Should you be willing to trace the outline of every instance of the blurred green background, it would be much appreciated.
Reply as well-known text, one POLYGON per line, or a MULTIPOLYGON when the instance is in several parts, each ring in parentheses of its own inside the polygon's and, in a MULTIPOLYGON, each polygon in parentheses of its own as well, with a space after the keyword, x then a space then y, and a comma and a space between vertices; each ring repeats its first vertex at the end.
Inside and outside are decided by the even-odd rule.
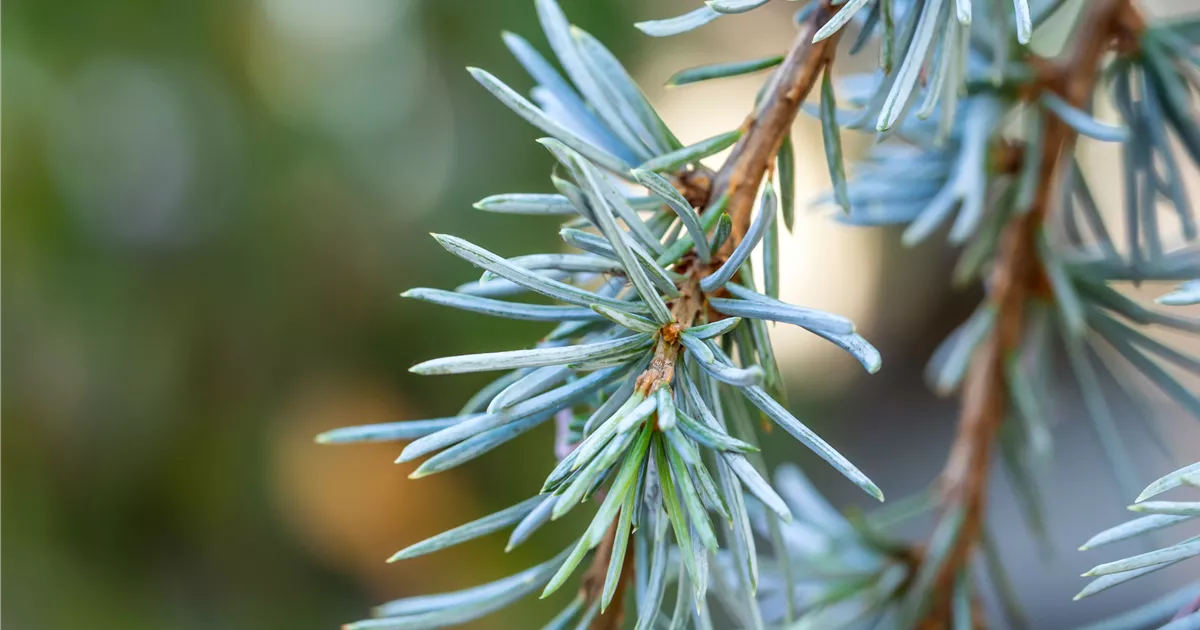
MULTIPOLYGON (((393 465, 398 445, 318 447, 311 436, 337 426, 451 414, 488 376, 424 378, 407 373, 409 365, 432 356, 524 346, 544 332, 541 325, 492 319, 400 300, 400 291, 415 286, 450 287, 478 275, 427 238, 430 231, 458 234, 507 255, 558 247, 554 222, 481 214, 469 205, 489 193, 547 191, 548 155, 532 141, 539 134, 499 106, 461 68, 481 65, 523 90, 530 86, 497 37, 503 27, 542 45, 531 0, 255 0, 192 2, 27 0, 6 3, 3 18, 3 419, 2 468, 3 622, 9 629, 332 628, 391 598, 470 585, 527 567, 559 550, 579 524, 557 525, 507 557, 494 537, 396 566, 382 560, 411 542, 530 496, 553 462, 549 426, 456 471, 409 482, 410 465, 393 465)), ((822 217, 806 217, 788 247, 787 297, 853 316, 885 355, 885 370, 868 381, 851 360, 793 331, 778 331, 793 406, 896 497, 922 486, 939 470, 953 418, 953 402, 933 400, 920 382, 920 368, 938 340, 973 307, 973 292, 945 293, 948 253, 937 246, 902 253, 891 234, 835 227, 822 217)), ((692 2, 562 1, 569 15, 625 59, 685 142, 737 126, 761 77, 669 91, 656 87, 681 66, 775 53, 792 35, 789 5, 709 26, 704 35, 651 41, 629 25, 691 9, 692 2)), ((1059 565, 1022 583, 1040 620, 1090 618, 1155 590, 1153 581, 1087 610, 1066 607, 1080 569, 1096 563, 1071 551, 1085 535, 1121 517, 1121 503, 1096 460, 1091 436, 1074 421, 1062 457, 1079 463, 1054 480, 1064 491, 1059 565)), ((477 627, 532 628, 556 608, 532 601, 478 623, 477 627)), ((823 176, 819 144, 801 147, 802 200, 821 188, 823 176)), ((1008 552, 1038 572, 1038 550, 1014 527, 1008 552)), ((821 466, 811 472, 841 505, 861 500, 821 466)), ((812 462, 792 441, 767 437, 772 457, 812 462)), ((1017 524, 1011 496, 1000 494, 993 514, 1017 524)), ((815 125, 801 120, 797 134, 814 139, 815 125)))

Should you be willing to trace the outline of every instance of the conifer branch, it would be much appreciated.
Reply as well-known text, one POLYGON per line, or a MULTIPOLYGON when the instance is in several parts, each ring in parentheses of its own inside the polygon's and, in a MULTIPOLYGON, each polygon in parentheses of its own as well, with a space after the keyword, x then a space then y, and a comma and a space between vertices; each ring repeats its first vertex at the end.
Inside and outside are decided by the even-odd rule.
MULTIPOLYGON (((934 590, 935 598, 919 628, 928 629, 950 628, 953 585, 981 538, 986 509, 991 455, 1001 424, 1010 413, 1006 364, 1013 353, 1019 351, 1027 324, 1027 305, 1034 299, 1053 299, 1053 293, 1037 252, 1037 239, 1054 207, 1064 157, 1069 157, 1079 132, 1057 117, 1047 118, 1036 195, 1028 212, 1012 220, 1005 230, 987 282, 987 300, 997 312, 996 324, 973 358, 965 378, 958 430, 939 480, 944 503, 963 508, 964 519, 952 549, 940 569, 934 590)), ((1044 92, 1054 93, 1078 109, 1086 109, 1095 88, 1103 58, 1113 44, 1126 47, 1145 23, 1130 0, 1099 0, 1087 5, 1072 46, 1054 60, 1032 58, 1031 65, 1039 72, 1026 98, 1032 100, 1044 92)))
MULTIPOLYGON (((840 33, 814 44, 813 37, 829 17, 828 7, 823 5, 809 16, 801 26, 781 66, 776 70, 759 106, 747 116, 741 127, 743 135, 722 167, 715 175, 703 168, 675 173, 671 181, 688 202, 703 207, 727 194, 729 198, 726 210, 732 220, 732 232, 709 266, 693 259, 679 288, 682 295, 670 304, 674 322, 666 326, 659 337, 651 363, 638 379, 636 390, 648 395, 660 387, 671 383, 680 349, 679 333, 694 323, 708 307, 698 280, 709 275, 742 242, 749 228, 754 203, 761 182, 773 162, 803 103, 832 58, 840 33)), ((610 537, 615 534, 615 522, 602 545, 596 551, 582 587, 587 602, 599 596, 599 589, 590 589, 588 576, 597 576, 601 584, 613 550, 610 537)), ((618 597, 611 609, 594 620, 590 628, 597 630, 619 627, 623 617, 622 604, 618 597)), ((622 584, 632 576, 633 557, 627 557, 622 584)))

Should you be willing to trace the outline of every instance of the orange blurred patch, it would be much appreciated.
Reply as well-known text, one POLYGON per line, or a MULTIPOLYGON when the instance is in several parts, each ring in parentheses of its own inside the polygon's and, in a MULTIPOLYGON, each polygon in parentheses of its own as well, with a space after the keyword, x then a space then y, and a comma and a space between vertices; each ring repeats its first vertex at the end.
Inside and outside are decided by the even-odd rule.
MULTIPOLYGON (((322 431, 342 426, 387 422, 419 417, 418 411, 407 408, 392 391, 376 383, 348 380, 327 380, 302 386, 283 407, 274 438, 274 486, 280 513, 294 536, 328 565, 360 577, 379 595, 388 599, 447 588, 462 588, 470 579, 437 554, 390 565, 384 561, 394 552, 410 544, 483 515, 475 506, 478 501, 460 474, 444 473, 415 481, 406 478, 416 467, 415 463, 393 464, 404 443, 375 443, 340 445, 317 445, 312 438, 322 431)), ((481 565, 473 562, 472 573, 481 565)))

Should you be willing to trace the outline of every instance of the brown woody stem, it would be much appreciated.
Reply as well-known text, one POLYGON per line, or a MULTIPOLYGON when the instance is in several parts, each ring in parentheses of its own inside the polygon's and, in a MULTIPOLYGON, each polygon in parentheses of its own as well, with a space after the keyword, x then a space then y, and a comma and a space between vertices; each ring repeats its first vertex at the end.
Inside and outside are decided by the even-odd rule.
MULTIPOLYGON (((967 563, 982 534, 992 448, 998 431, 1008 413, 1006 362, 1019 349, 1025 329, 1025 309, 1031 298, 1053 297, 1036 252, 1036 240, 1052 208, 1061 161, 1072 151, 1077 133, 1054 115, 1046 117, 1040 172, 1032 208, 1005 227, 988 282, 987 299, 998 315, 992 333, 972 358, 964 383, 958 431, 939 481, 945 505, 960 505, 965 512, 962 528, 936 579, 932 604, 918 627, 931 630, 951 627, 951 598, 955 578, 967 563)), ((1101 61, 1115 41, 1118 46, 1127 46, 1145 24, 1131 0, 1095 0, 1088 5, 1076 31, 1072 46, 1055 60, 1031 59, 1038 77, 1024 97, 1032 99, 1045 90, 1053 92, 1076 107, 1086 110, 1098 77, 1101 61)))
POLYGON ((713 181, 710 199, 715 200, 727 193, 729 197, 727 212, 732 220, 731 236, 722 247, 721 254, 726 257, 744 237, 750 224, 752 208, 760 183, 773 162, 785 137, 789 132, 800 107, 815 84, 822 70, 834 53, 839 37, 838 33, 814 45, 813 36, 829 17, 829 8, 823 4, 803 24, 784 60, 774 74, 757 107, 742 124, 744 134, 713 181))
MULTIPOLYGON (((607 568, 615 547, 618 521, 614 520, 597 549, 592 563, 581 579, 581 592, 588 603, 597 601, 601 598, 607 574, 607 568)), ((590 630, 619 630, 622 626, 625 614, 624 605, 624 594, 633 575, 634 563, 634 545, 626 544, 625 555, 619 580, 610 607, 595 618, 590 625, 590 630)))

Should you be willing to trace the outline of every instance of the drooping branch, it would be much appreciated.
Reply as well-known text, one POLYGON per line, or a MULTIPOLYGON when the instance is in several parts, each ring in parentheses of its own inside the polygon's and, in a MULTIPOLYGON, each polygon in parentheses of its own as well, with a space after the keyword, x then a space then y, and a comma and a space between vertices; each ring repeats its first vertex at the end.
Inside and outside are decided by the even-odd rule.
MULTIPOLYGON (((1074 147, 1077 132, 1056 117, 1050 116, 1046 120, 1036 192, 1031 208, 1005 227, 989 278, 986 298, 998 314, 995 327, 973 357, 964 382, 958 431, 939 481, 945 506, 958 506, 964 511, 961 529, 934 582, 934 600, 918 627, 932 629, 950 628, 953 584, 981 537, 986 507, 991 455, 998 431, 1009 412, 1006 362, 1020 346, 1026 326, 1025 310, 1032 298, 1049 298, 1052 294, 1036 250, 1037 237, 1053 208, 1060 169, 1074 147)), ((1079 109, 1087 108, 1096 84, 1103 56, 1115 45, 1122 48, 1129 46, 1145 23, 1131 0, 1096 0, 1086 6, 1071 47, 1056 59, 1030 59, 1038 75, 1023 97, 1032 100, 1045 91, 1053 92, 1079 109)))

